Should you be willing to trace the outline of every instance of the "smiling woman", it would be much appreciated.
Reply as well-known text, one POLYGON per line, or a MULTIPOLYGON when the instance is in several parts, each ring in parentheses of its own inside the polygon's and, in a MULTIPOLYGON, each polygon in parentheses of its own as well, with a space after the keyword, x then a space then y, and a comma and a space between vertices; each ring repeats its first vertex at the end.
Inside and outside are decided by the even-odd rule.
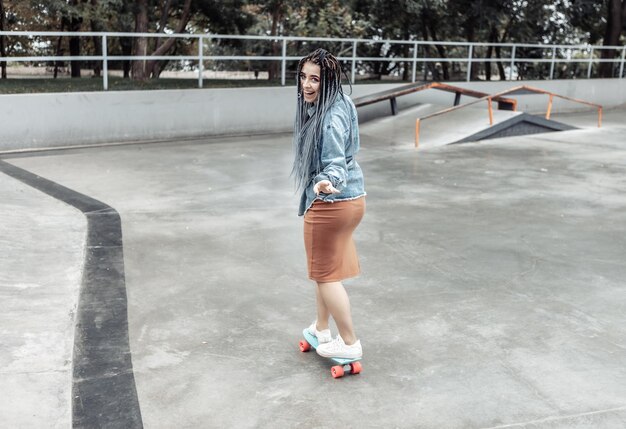
POLYGON ((302 87, 302 94, 306 102, 313 103, 316 101, 318 95, 320 84, 320 67, 312 62, 306 62, 303 66, 299 76, 302 87))
POLYGON ((317 320, 308 328, 308 332, 320 342, 316 352, 325 357, 360 359, 362 355, 362 348, 353 328, 349 298, 341 281, 359 275, 360 267, 352 235, 365 213, 365 191, 362 171, 355 159, 360 144, 356 109, 351 99, 341 90, 341 67, 337 59, 326 50, 318 49, 301 60, 298 66, 298 105, 294 129, 294 145, 295 155, 292 172, 298 189, 302 191, 298 215, 304 215, 304 238, 309 278, 316 282, 317 320), (329 325, 330 315, 335 321, 340 334, 332 341, 329 325))

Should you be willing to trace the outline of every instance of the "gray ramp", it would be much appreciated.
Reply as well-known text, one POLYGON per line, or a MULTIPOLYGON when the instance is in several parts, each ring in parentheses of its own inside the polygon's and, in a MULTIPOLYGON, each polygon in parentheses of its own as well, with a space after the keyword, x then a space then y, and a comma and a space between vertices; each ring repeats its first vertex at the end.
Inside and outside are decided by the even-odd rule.
POLYGON ((455 143, 461 143, 478 141, 499 138, 518 136, 551 132, 572 130, 577 129, 577 127, 525 113, 522 113, 472 135, 469 136, 455 143))
MULTIPOLYGON (((493 110, 494 125, 490 125, 487 109, 475 108, 466 108, 426 119, 421 120, 419 134, 419 148, 423 149, 457 143, 463 143, 498 138, 578 129, 572 125, 542 118, 528 113, 499 110, 493 110)), ((385 143, 394 146, 415 146, 416 119, 422 118, 445 109, 443 105, 423 104, 404 111, 395 116, 387 117, 362 124, 361 128, 362 134, 380 143, 385 143)))
MULTIPOLYGON (((489 119, 487 109, 467 108, 421 121, 420 127, 419 148, 427 148, 446 145, 457 142, 489 128, 489 119)), ((398 115, 375 120, 361 125, 361 134, 380 143, 386 143, 395 146, 415 146, 415 129, 416 119, 421 118, 440 111, 448 107, 442 105, 424 104, 402 111, 398 115)), ((517 112, 493 110, 495 124, 503 122, 521 114, 517 112)))
POLYGON ((417 118, 432 114, 445 108, 445 106, 433 104, 422 104, 403 110, 394 116, 389 116, 377 119, 360 124, 360 132, 362 141, 366 140, 371 141, 378 145, 402 146, 413 145, 415 137, 415 121, 417 118))
MULTIPOLYGON (((488 109, 470 108, 466 108, 421 121, 420 128, 419 148, 426 148, 446 145, 458 142, 473 135, 486 131, 492 127, 489 122, 488 109)), ((494 126, 508 121, 522 114, 520 112, 502 111, 494 110, 493 112, 494 126)))

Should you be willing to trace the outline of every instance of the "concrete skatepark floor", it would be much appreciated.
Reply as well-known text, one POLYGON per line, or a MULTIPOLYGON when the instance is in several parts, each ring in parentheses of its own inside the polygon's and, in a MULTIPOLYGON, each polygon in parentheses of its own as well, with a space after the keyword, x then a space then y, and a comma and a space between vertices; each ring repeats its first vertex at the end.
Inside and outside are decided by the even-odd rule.
MULTIPOLYGON (((292 428, 396 428, 616 428, 626 426, 626 266, 626 159, 624 110, 606 111, 604 128, 593 128, 593 112, 558 116, 585 129, 417 150, 407 144, 379 139, 393 132, 393 120, 362 124, 362 150, 358 158, 366 176, 367 213, 355 236, 363 275, 347 282, 357 332, 364 346, 363 374, 332 380, 327 360, 297 350, 302 329, 314 319, 314 287, 307 279, 300 220, 290 176, 290 135, 239 137, 71 150, 7 157, 5 161, 112 206, 121 216, 132 365, 142 422, 146 428, 292 428)), ((83 213, 2 174, 2 276, 0 286, 4 305, 0 352, 6 399, 0 406, 0 419, 6 427, 68 427, 71 422, 73 324, 83 268, 86 222, 83 213)), ((117 416, 107 416, 113 428, 117 416)))

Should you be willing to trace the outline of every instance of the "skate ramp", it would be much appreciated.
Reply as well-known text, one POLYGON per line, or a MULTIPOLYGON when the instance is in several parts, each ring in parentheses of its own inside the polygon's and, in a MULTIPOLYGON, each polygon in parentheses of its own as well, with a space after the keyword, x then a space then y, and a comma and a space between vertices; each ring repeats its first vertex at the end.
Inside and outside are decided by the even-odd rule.
POLYGON ((435 147, 450 144, 524 135, 576 129, 574 125, 561 123, 550 119, 554 98, 588 106, 597 109, 597 126, 601 128, 602 118, 602 106, 595 103, 558 94, 538 88, 522 85, 491 95, 475 92, 469 92, 453 86, 438 83, 426 84, 419 83, 375 94, 355 100, 357 107, 389 100, 393 117, 376 120, 363 127, 364 131, 379 141, 392 145, 404 145, 412 141, 414 147, 435 147), (453 107, 430 104, 422 104, 405 110, 398 115, 396 103, 396 97, 431 88, 456 93, 453 107), (517 101, 503 96, 517 96, 531 94, 548 96, 545 118, 516 111, 517 101), (461 95, 475 97, 474 101, 459 105, 461 95), (492 105, 497 101, 497 109, 492 105), (488 109, 483 108, 486 101, 488 109))
POLYGON ((531 115, 527 113, 521 113, 469 136, 456 142, 457 143, 473 142, 478 141, 491 139, 517 136, 578 129, 577 127, 538 116, 531 115))
POLYGON ((413 145, 415 137, 415 118, 425 116, 438 112, 447 106, 435 104, 420 104, 415 106, 401 111, 394 116, 389 116, 365 122, 360 124, 360 129, 361 141, 368 141, 387 146, 400 146, 413 145))
MULTIPOLYGON (((473 141, 489 138, 490 130, 498 131, 502 137, 509 126, 519 125, 520 121, 514 118, 531 116, 522 113, 503 110, 493 110, 494 125, 490 127, 487 109, 471 108, 455 111, 431 118, 421 123, 419 137, 419 148, 426 148, 462 142, 473 141)), ((402 111, 396 115, 379 119, 362 124, 360 128, 362 139, 367 138, 382 144, 393 146, 415 146, 415 129, 416 119, 436 113, 446 108, 447 106, 431 104, 423 104, 402 111)))

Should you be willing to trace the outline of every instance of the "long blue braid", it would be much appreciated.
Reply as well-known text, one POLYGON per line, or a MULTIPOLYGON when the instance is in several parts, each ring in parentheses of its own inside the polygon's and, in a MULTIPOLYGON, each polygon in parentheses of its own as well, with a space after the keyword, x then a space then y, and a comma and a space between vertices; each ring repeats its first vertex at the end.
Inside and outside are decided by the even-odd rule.
POLYGON ((305 189, 311 179, 321 171, 321 162, 320 157, 322 129, 324 118, 339 94, 343 94, 341 83, 341 66, 338 60, 330 53, 323 49, 317 49, 299 61, 296 77, 297 81, 297 108, 294 129, 293 143, 295 155, 291 174, 294 175, 296 190, 305 189), (314 63, 320 67, 320 83, 319 96, 313 104, 303 100, 300 74, 303 67, 306 62, 314 63), (308 113, 312 108, 312 115, 308 113))

